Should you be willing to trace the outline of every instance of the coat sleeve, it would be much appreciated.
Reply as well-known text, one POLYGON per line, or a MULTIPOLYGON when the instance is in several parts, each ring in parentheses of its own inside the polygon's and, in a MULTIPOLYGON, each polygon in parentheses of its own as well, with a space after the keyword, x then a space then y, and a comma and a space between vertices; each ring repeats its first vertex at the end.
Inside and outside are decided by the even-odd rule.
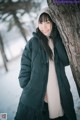
POLYGON ((59 37, 56 43, 56 47, 59 57, 64 65, 64 66, 68 66, 69 64, 69 60, 67 54, 67 53, 64 46, 60 37, 59 37))
POLYGON ((24 88, 26 86, 30 79, 31 71, 31 53, 32 55, 31 49, 31 45, 29 40, 27 43, 27 44, 24 49, 22 54, 21 61, 21 67, 19 75, 18 79, 19 77, 19 81, 21 88, 24 88))
MULTIPOLYGON (((59 57, 63 63, 65 67, 66 66, 69 65, 69 60, 64 46, 61 39, 58 39, 56 43, 56 47, 59 57)), ((80 98, 80 88, 77 82, 75 81, 78 93, 78 94, 80 98)))

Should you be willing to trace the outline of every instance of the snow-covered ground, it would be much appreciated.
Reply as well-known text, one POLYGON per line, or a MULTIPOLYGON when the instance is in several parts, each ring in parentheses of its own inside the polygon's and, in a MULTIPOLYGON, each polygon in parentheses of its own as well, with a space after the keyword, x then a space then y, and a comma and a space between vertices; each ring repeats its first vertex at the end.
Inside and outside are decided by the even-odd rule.
MULTIPOLYGON (((8 119, 9 120, 14 120, 14 116, 16 112, 20 96, 22 90, 19 85, 18 76, 20 68, 20 57, 18 57, 18 58, 14 60, 9 63, 8 62, 8 67, 9 71, 7 74, 4 69, 5 68, 0 69, 0 113, 7 113, 8 119)), ((71 89, 73 96, 75 108, 78 120, 80 120, 80 99, 77 92, 75 84, 73 80, 73 77, 71 73, 70 67, 68 65, 65 70, 71 86, 71 89)))
POLYGON ((20 95, 22 90, 19 85, 18 78, 20 63, 20 58, 18 58, 14 61, 13 61, 10 63, 8 65, 9 72, 7 74, 4 69, 5 68, 1 69, 0 70, 0 113, 7 113, 8 120, 13 120, 17 107, 19 100, 20 95))

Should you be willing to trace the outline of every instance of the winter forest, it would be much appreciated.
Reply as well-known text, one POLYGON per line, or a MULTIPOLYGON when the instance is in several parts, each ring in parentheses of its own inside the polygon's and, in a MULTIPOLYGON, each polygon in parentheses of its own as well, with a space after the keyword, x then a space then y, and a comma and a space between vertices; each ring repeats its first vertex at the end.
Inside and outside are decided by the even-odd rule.
POLYGON ((19 100, 22 90, 20 87, 18 77, 20 69, 21 56, 24 48, 27 43, 27 42, 31 37, 36 28, 36 21, 38 14, 39 11, 43 8, 47 6, 49 6, 52 11, 52 16, 54 16, 58 29, 60 33, 68 55, 70 61, 70 65, 64 68, 71 87, 71 91, 73 96, 74 101, 74 105, 77 116, 77 120, 80 120, 80 99, 75 82, 76 82, 80 90, 80 3, 72 4, 60 4, 60 5, 55 3, 55 0, 43 0, 45 1, 39 0, 0 0, 0 113, 7 113, 7 120, 13 120, 14 116, 16 112, 19 100))

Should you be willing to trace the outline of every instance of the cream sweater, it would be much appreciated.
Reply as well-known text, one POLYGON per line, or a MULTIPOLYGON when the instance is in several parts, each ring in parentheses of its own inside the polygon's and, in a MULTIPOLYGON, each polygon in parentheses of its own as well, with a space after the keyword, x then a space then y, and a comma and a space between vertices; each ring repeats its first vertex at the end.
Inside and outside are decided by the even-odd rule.
MULTIPOLYGON (((63 116, 64 114, 61 104, 60 97, 59 88, 58 84, 57 77, 56 73, 55 68, 54 60, 50 60, 49 58, 49 67, 48 80, 46 94, 44 100, 44 101, 48 103, 49 114, 49 118, 56 118, 60 116, 63 116)), ((50 38, 49 40, 49 45, 53 52, 53 56, 54 56, 54 52, 53 49, 54 51, 53 47, 54 47, 52 42, 50 38)))

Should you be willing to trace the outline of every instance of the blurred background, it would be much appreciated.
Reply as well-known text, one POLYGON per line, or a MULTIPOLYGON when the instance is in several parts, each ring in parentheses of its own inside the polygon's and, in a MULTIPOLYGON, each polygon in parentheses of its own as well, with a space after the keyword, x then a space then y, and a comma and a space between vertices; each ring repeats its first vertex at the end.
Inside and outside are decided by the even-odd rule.
MULTIPOLYGON (((22 53, 25 46, 27 42, 31 37, 32 36, 32 32, 35 31, 36 27, 36 21, 38 13, 43 7, 47 6, 47 4, 46 0, 42 1, 43 0, 0 0, 0 113, 7 113, 7 120, 14 120, 14 118, 17 108, 19 100, 22 90, 19 85, 18 77, 20 68, 20 62, 22 53)), ((69 66, 65 68, 66 74, 70 83, 75 105, 75 109, 77 114, 78 120, 79 118, 79 112, 78 112, 80 109, 80 102, 78 94, 76 88, 71 71, 70 66, 69 66)))
POLYGON ((2 67, 4 65, 5 68, 4 68, 7 72, 8 70, 7 62, 8 62, 14 59, 20 55, 24 47, 24 46, 31 36, 32 32, 34 31, 36 26, 35 23, 36 25, 36 20, 38 12, 40 11, 42 7, 47 6, 46 0, 44 0, 42 3, 41 0, 0 0, 0 67, 2 67))

